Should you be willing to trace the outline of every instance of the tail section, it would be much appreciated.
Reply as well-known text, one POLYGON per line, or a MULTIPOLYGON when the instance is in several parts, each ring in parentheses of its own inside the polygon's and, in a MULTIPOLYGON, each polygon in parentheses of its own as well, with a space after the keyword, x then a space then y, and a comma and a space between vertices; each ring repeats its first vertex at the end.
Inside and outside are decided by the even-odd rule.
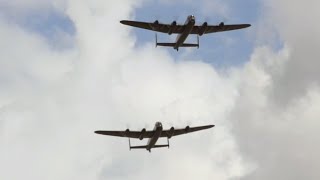
POLYGON ((165 144, 167 145, 154 145, 153 148, 157 148, 168 147, 169 149, 169 144, 165 144))
MULTIPOLYGON (((133 149, 147 149, 147 146, 145 145, 141 146, 130 146, 130 150, 133 149)), ((167 145, 155 145, 151 148, 157 148, 168 147, 169 149, 169 144, 165 144, 167 145)))
POLYGON ((180 45, 177 47, 176 48, 177 44, 175 43, 158 43, 157 33, 156 35, 155 33, 155 38, 156 42, 155 43, 156 47, 159 46, 170 47, 174 47, 174 49, 178 50, 179 47, 195 47, 199 48, 199 36, 197 36, 197 44, 188 43, 184 43, 180 45))
MULTIPOLYGON (((162 46, 171 47, 175 47, 176 43, 156 43, 157 46, 162 46)), ((183 43, 185 44, 182 44, 178 47, 199 47, 199 45, 197 44, 183 43)))
POLYGON ((150 152, 151 152, 151 148, 157 148, 168 147, 168 149, 170 145, 169 144, 169 139, 167 139, 167 144, 161 145, 155 145, 150 148, 149 149, 147 145, 139 146, 131 146, 130 137, 129 139, 129 146, 130 150, 133 149, 145 149, 149 151, 150 152))
POLYGON ((133 149, 146 149, 148 147, 144 145, 145 146, 130 146, 130 150, 133 149))
POLYGON ((185 44, 180 45, 180 47, 199 47, 199 45, 197 44, 183 43, 185 44))
POLYGON ((176 43, 156 43, 157 46, 163 46, 170 47, 174 47, 176 43))

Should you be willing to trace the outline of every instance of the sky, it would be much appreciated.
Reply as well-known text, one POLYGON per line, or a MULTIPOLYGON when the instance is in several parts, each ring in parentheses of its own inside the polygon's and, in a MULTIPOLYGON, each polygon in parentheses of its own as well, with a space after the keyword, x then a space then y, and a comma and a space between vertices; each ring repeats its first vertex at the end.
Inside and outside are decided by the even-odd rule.
MULTIPOLYGON (((319 179, 320 152, 320 75, 319 66, 320 25, 311 20, 320 17, 318 9, 320 2, 313 0, 307 2, 283 0, 265 0, 240 2, 235 0, 201 0, 196 2, 189 0, 125 0, 121 1, 85 0, 28 0, 12 1, 0 0, 0 179, 120 179, 178 179, 215 179, 230 180, 279 179, 283 180, 302 179, 319 179), (200 37, 200 49, 182 49, 177 52, 170 48, 154 47, 154 33, 121 25, 119 21, 125 19, 133 20, 171 22, 176 19, 181 24, 190 13, 196 15, 196 23, 202 24, 204 20, 215 25, 222 21, 226 23, 251 23, 252 27, 238 31, 212 34, 200 37), (131 130, 152 129, 156 121, 162 121, 164 128, 216 124, 212 129, 170 139, 170 148, 155 149, 150 153, 144 150, 129 151, 127 139, 102 136, 94 134, 94 130, 131 130)), ((158 34, 161 41, 172 41, 176 37, 158 34)), ((135 145, 143 145, 147 140, 130 141, 135 145)))

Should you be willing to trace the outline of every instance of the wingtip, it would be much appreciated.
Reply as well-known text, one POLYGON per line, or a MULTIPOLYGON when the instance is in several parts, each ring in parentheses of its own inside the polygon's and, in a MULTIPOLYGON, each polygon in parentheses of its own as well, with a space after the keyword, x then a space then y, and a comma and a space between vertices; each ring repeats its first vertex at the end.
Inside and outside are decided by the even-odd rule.
POLYGON ((128 25, 126 24, 130 21, 126 20, 121 20, 120 23, 126 25, 128 25))
POLYGON ((207 129, 215 127, 215 125, 207 125, 206 127, 207 129))

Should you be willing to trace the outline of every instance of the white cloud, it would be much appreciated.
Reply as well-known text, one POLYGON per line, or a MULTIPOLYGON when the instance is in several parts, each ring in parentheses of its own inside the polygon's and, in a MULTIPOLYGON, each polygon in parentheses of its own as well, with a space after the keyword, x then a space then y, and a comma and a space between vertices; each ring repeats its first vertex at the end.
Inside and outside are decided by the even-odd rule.
POLYGON ((179 7, 184 6, 188 6, 193 7, 193 11, 200 9, 201 14, 205 16, 207 18, 211 17, 214 15, 220 17, 218 18, 223 18, 224 22, 230 15, 230 11, 229 6, 230 2, 228 2, 220 0, 203 0, 199 1, 185 0, 157 0, 159 1, 166 4, 174 4, 178 6, 179 7))
POLYGON ((151 43, 139 48, 134 47, 135 38, 128 27, 122 26, 119 21, 133 15, 134 8, 141 5, 140 1, 124 1, 118 2, 94 1, 80 2, 75 0, 66 2, 60 10, 73 20, 76 30, 73 49, 65 50, 53 50, 43 38, 1 18, 0 21, 0 64, 0 144, 1 170, 0 177, 7 179, 128 179, 139 179, 147 177, 174 179, 180 178, 189 179, 313 179, 317 177, 319 142, 318 136, 319 118, 318 110, 320 99, 317 71, 308 71, 308 67, 315 70, 317 66, 317 37, 299 34, 290 28, 284 30, 281 25, 296 14, 290 11, 278 12, 289 7, 283 6, 272 7, 270 13, 280 25, 276 27, 286 44, 281 50, 276 51, 268 47, 257 47, 249 60, 244 66, 230 69, 228 73, 220 73, 212 66, 202 62, 188 61, 175 62, 164 49, 155 49, 151 43), (138 130, 144 127, 151 129, 155 121, 162 121, 167 129, 171 126, 182 127, 188 125, 217 124, 214 129, 171 139, 171 149, 157 149, 150 154, 145 151, 128 152, 126 139, 99 136, 92 132, 97 129, 123 129, 128 128, 138 130), (312 47, 305 49, 307 43, 299 44, 306 39, 311 40, 312 47), (298 63, 302 56, 307 65, 298 63), (296 70, 298 75, 303 75, 303 79, 297 79, 296 70), (296 42, 296 35, 301 40, 296 42))
POLYGON ((233 111, 230 115, 230 119, 237 119, 236 123, 234 127, 235 136, 242 152, 246 157, 255 161, 257 166, 256 171, 242 179, 316 179, 320 176, 317 167, 319 167, 319 157, 318 153, 320 146, 318 137, 319 135, 319 114, 316 109, 319 103, 319 72, 317 67, 319 67, 317 46, 320 41, 317 35, 318 25, 308 19, 320 16, 319 12, 314 8, 318 3, 314 1, 308 3, 295 1, 267 1, 267 9, 261 21, 267 20, 277 32, 286 45, 278 52, 263 48, 256 49, 250 61, 244 68, 239 76, 240 97, 235 104, 233 111), (307 10, 308 13, 301 11, 302 9, 307 10))
POLYGON ((2 41, 1 47, 8 49, 1 53, 1 64, 10 64, 2 67, 1 83, 7 83, 1 96, 7 102, 1 104, 1 136, 2 146, 0 153, 4 161, 0 162, 1 176, 12 179, 96 179, 113 178, 120 179, 148 177, 158 177, 165 176, 171 180, 186 174, 185 179, 193 179, 199 175, 207 180, 213 177, 225 179, 242 176, 248 171, 237 150, 234 140, 229 131, 229 124, 224 122, 225 114, 233 107, 233 99, 237 94, 228 79, 221 76, 210 65, 200 62, 186 62, 176 63, 164 50, 154 49, 153 45, 147 45, 138 49, 134 48, 135 40, 127 27, 121 25, 118 20, 127 18, 132 13, 133 7, 138 6, 139 2, 128 1, 124 2, 113 2, 93 1, 87 2, 69 1, 66 5, 66 13, 74 23, 76 30, 74 49, 66 51, 53 51, 41 37, 1 19, 1 36, 9 40, 5 42, 15 42, 8 46, 2 41), (189 136, 173 139, 170 151, 163 149, 156 150, 151 154, 145 151, 128 152, 126 139, 97 136, 93 131, 99 129, 125 129, 127 125, 132 129, 140 129, 146 126, 151 129, 155 121, 162 121, 167 129, 172 125, 183 128, 187 125, 217 124, 218 128, 189 136))
POLYGON ((317 47, 319 46, 320 38, 319 34, 320 30, 320 25, 314 22, 312 19, 316 19, 320 17, 320 14, 316 7, 320 5, 318 1, 311 0, 307 3, 295 1, 293 4, 291 1, 284 0, 282 1, 270 1, 266 2, 269 8, 267 12, 267 16, 273 19, 273 22, 284 40, 289 46, 291 50, 291 55, 290 60, 283 69, 284 74, 274 78, 276 82, 274 91, 276 97, 280 103, 286 103, 295 97, 304 95, 313 83, 319 84, 319 73, 318 68, 320 64, 318 60, 319 54, 317 47))

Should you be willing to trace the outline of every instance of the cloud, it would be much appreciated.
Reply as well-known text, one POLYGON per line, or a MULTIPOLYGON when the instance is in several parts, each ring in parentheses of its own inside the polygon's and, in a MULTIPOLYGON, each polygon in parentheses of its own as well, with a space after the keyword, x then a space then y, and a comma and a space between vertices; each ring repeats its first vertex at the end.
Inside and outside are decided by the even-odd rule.
POLYGON ((317 47, 319 42, 318 36, 315 35, 318 28, 317 24, 307 20, 311 16, 316 17, 320 15, 314 8, 318 3, 314 1, 307 3, 303 3, 288 1, 269 1, 265 3, 267 7, 261 21, 267 20, 269 25, 272 20, 272 29, 277 30, 272 34, 278 34, 280 38, 284 41, 284 46, 280 49, 269 47, 264 47, 256 49, 249 61, 237 76, 241 77, 239 81, 239 97, 230 116, 231 119, 235 119, 234 129, 234 133, 242 153, 246 157, 256 162, 257 168, 253 173, 247 176, 242 179, 315 179, 320 175, 316 169, 319 165, 318 157, 317 153, 320 146, 318 139, 319 121, 319 113, 315 110, 318 106, 319 102, 319 75, 317 69, 319 63, 317 59, 318 55, 317 47), (302 13, 300 9, 308 9, 308 13, 302 13))
POLYGON ((7 41, 1 41, 1 47, 6 48, 1 54, 1 84, 5 85, 1 95, 1 141, 2 147, 0 151, 2 162, 0 166, 3 170, 0 176, 12 179, 102 179, 109 178, 126 179, 130 176, 133 180, 148 176, 160 178, 162 174, 170 180, 181 176, 191 179, 201 176, 206 179, 216 178, 225 179, 241 176, 249 171, 240 155, 235 142, 229 130, 229 124, 223 121, 225 115, 233 105, 233 100, 237 93, 233 88, 231 83, 208 64, 193 61, 175 62, 165 50, 156 49, 150 44, 138 48, 134 48, 135 40, 129 28, 121 25, 119 21, 133 14, 134 7, 139 6, 140 2, 129 1, 113 2, 93 1, 87 2, 67 1, 64 13, 73 21, 75 27, 74 44, 71 49, 53 49, 43 37, 20 26, 13 23, 7 23, 9 19, 1 19, 1 37, 7 41), (218 124, 214 130, 172 140, 171 150, 159 149, 150 154, 144 151, 128 152, 127 140, 119 138, 109 138, 96 135, 93 131, 99 129, 124 129, 128 127, 137 131, 144 127, 151 129, 156 121, 162 121, 166 129, 171 126, 180 127, 191 125, 218 124), (194 171, 185 171, 191 167, 194 171), (12 42, 9 46, 4 42, 12 42))
POLYGON ((307 93, 310 85, 319 84, 319 72, 317 67, 319 67, 319 62, 317 58, 319 54, 316 47, 318 46, 320 41, 319 36, 315 35, 320 31, 320 26, 312 21, 310 20, 313 18, 319 17, 320 15, 315 6, 320 4, 316 1, 311 1, 308 3, 296 2, 291 6, 289 1, 283 0, 285 1, 277 2, 273 1, 266 3, 269 5, 268 16, 274 19, 274 23, 281 36, 290 47, 291 51, 291 55, 290 60, 283 69, 284 73, 275 78, 276 82, 275 96, 280 102, 278 103, 286 103, 295 97, 302 96, 307 93), (308 14, 300 11, 302 9, 308 9, 308 14))
MULTIPOLYGON (((13 179, 128 179, 139 179, 147 177, 174 179, 178 178, 191 179, 316 179, 317 174, 319 145, 318 140, 319 115, 317 111, 320 101, 317 66, 317 48, 318 39, 310 33, 301 34, 301 27, 287 20, 296 16, 294 7, 288 6, 289 1, 267 2, 268 8, 260 19, 273 19, 276 23, 270 30, 276 30, 285 45, 277 49, 263 43, 258 43, 248 62, 241 66, 223 70, 214 67, 201 61, 175 61, 165 49, 155 49, 152 43, 136 47, 136 39, 130 28, 120 24, 119 20, 134 16, 134 8, 141 6, 141 1, 108 2, 104 1, 77 1, 69 0, 56 10, 71 19, 75 29, 71 48, 63 49, 56 49, 42 36, 10 21, 7 16, 0 18, 0 65, 0 137, 1 177, 13 179), (165 128, 191 125, 216 124, 214 129, 172 139, 170 149, 157 149, 150 154, 145 151, 128 152, 126 139, 98 136, 92 132, 98 129, 125 129, 140 130, 145 127, 151 129, 156 121, 162 121, 165 128)), ((306 28, 314 26, 305 21, 306 28)), ((26 6, 12 4, 12 8, 26 6)), ((133 141, 134 145, 146 142, 133 141)), ((32 9, 39 10, 35 4, 32 9)), ((310 11, 316 16, 317 12, 310 11)))
POLYGON ((316 168, 313 168, 318 166, 317 153, 320 147, 317 142, 319 121, 318 123, 319 115, 316 109, 319 103, 319 86, 315 85, 309 87, 304 95, 292 98, 288 104, 280 107, 273 95, 274 91, 277 87, 274 77, 283 74, 283 70, 291 60, 290 54, 285 48, 279 52, 275 54, 267 48, 257 49, 252 57, 250 63, 245 66, 241 75, 237 74, 242 79, 238 82, 239 86, 239 96, 229 117, 234 123, 233 131, 242 153, 246 159, 250 159, 256 162, 256 170, 252 173, 242 179, 302 179, 306 178, 311 179, 315 179, 318 175, 316 168), (279 60, 283 63, 278 64, 279 60))
POLYGON ((217 16, 220 18, 229 18, 230 14, 230 8, 229 10, 230 1, 229 3, 224 1, 218 0, 203 0, 195 2, 196 1, 188 0, 178 0, 174 1, 164 0, 157 0, 160 2, 166 4, 174 4, 179 7, 183 6, 192 7, 193 7, 192 11, 194 12, 198 12, 198 10, 200 10, 199 13, 203 15, 207 18, 209 17, 213 17, 213 13, 216 17, 217 16))

